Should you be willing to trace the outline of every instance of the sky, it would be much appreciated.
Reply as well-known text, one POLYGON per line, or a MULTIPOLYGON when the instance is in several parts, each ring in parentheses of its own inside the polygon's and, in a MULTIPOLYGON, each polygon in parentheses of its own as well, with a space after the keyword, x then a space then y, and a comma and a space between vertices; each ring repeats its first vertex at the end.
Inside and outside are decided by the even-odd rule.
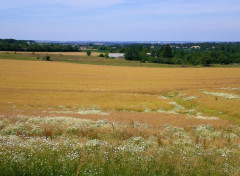
POLYGON ((29 40, 44 40, 67 41, 240 41, 240 0, 0 0, 0 38, 9 38, 29 40))

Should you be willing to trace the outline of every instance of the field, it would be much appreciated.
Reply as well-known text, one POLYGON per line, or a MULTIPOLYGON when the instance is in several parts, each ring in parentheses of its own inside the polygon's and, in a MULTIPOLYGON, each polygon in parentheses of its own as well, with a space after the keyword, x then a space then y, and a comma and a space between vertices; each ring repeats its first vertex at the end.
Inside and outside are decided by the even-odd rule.
POLYGON ((123 66, 140 67, 180 67, 176 65, 174 65, 170 66, 166 64, 143 63, 141 63, 138 61, 127 61, 124 59, 116 59, 108 58, 108 59, 100 57, 99 56, 100 53, 98 52, 93 51, 90 57, 86 55, 86 52, 33 52, 12 52, 0 51, 0 59, 21 60, 31 60, 36 61, 43 60, 43 57, 47 56, 47 55, 51 57, 51 61, 63 62, 74 63, 84 64, 99 65, 123 66))
MULTIPOLYGON (((128 67, 118 66, 96 65, 41 61, 35 57, 42 57, 44 53, 21 53, 20 55, 12 53, 1 53, 0 58, 0 175, 155 175, 240 175, 240 68, 169 68, 133 67, 127 63, 128 67)), ((51 57, 57 62, 64 58, 77 59, 76 53, 68 55, 56 53, 51 53, 51 57)), ((91 59, 102 59, 95 56, 91 59)), ((81 55, 82 59, 89 56, 81 55)))
MULTIPOLYGON (((171 65, 167 64, 149 63, 142 63, 138 61, 129 61, 124 59, 120 59, 116 58, 117 59, 100 57, 98 56, 102 53, 98 51, 92 51, 92 52, 91 56, 87 56, 85 52, 26 52, 0 51, 0 59, 17 60, 28 60, 37 61, 44 60, 42 59, 46 56, 50 56, 51 57, 51 61, 55 62, 55 61, 59 62, 76 63, 81 64, 102 65, 120 66, 139 67, 148 67, 169 68, 200 68, 203 66, 199 65, 171 65)), ((231 64, 227 65, 214 64, 210 66, 212 67, 229 68, 239 68, 239 65, 235 65, 231 64)))
MULTIPOLYGON (((86 56, 86 52, 16 52, 16 53, 17 54, 26 55, 32 54, 35 55, 33 54, 40 55, 48 55, 48 54, 52 55, 56 55, 71 56, 86 56)), ((93 51, 91 55, 94 56, 99 56, 99 54, 100 53, 96 52, 93 51)), ((9 53, 10 54, 16 54, 13 51, 8 51, 7 53, 9 53)), ((5 54, 7 54, 5 53, 7 52, 5 51, 0 51, 0 53, 5 54)))

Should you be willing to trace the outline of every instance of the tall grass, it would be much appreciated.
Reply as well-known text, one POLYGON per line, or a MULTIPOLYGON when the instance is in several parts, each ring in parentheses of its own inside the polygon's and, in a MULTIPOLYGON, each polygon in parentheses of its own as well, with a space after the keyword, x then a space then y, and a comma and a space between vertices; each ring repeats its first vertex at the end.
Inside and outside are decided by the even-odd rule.
POLYGON ((0 145, 0 175, 62 175, 154 175, 240 175, 239 160, 240 153, 239 140, 240 128, 235 126, 214 129, 210 126, 200 126, 185 129, 166 125, 158 128, 144 124, 139 124, 128 125, 113 123, 106 120, 95 121, 65 117, 51 117, 45 118, 20 116, 22 117, 16 117, 12 120, 8 118, 1 118, 0 145))

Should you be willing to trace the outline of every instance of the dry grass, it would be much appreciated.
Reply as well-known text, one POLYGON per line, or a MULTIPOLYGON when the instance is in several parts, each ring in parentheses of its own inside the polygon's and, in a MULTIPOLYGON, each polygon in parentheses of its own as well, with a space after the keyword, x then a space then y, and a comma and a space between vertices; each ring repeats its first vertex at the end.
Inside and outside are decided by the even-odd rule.
MULTIPOLYGON (((231 120, 232 116, 238 119, 239 111, 239 100, 225 100, 221 98, 217 102, 215 97, 207 96, 202 93, 202 89, 207 90, 215 90, 224 87, 238 87, 240 84, 240 68, 144 68, 137 68, 85 65, 81 65, 62 63, 22 61, 4 60, 0 60, 0 111, 6 111, 21 110, 30 111, 39 109, 44 110, 49 108, 58 109, 59 106, 70 108, 78 108, 87 107, 85 108, 97 107, 107 111, 133 111, 142 112, 148 109, 155 111, 159 109, 169 110, 173 107, 169 103, 175 100, 174 96, 169 99, 161 99, 162 94, 168 96, 169 92, 175 91, 199 97, 191 102, 190 106, 197 106, 197 110, 208 115, 215 115, 207 112, 206 108, 220 112, 228 111, 229 118, 224 118, 231 120)), ((238 120, 233 121, 238 122, 238 120)))
POLYGON ((117 123, 125 125, 125 124, 130 126, 134 123, 146 124, 150 125, 155 128, 158 128, 167 125, 176 126, 188 129, 188 128, 201 125, 206 126, 206 125, 210 125, 215 128, 224 128, 233 125, 233 123, 232 123, 227 120, 210 120, 198 119, 185 116, 187 115, 181 114, 174 114, 156 113, 122 112, 113 112, 108 115, 105 116, 93 114, 88 114, 84 115, 78 114, 71 114, 59 113, 55 114, 47 112, 43 114, 41 110, 29 110, 24 112, 5 111, 1 111, 1 114, 10 119, 14 123, 19 118, 16 118, 17 115, 21 115, 31 117, 31 116, 50 117, 71 117, 82 119, 86 119, 95 121, 104 120, 108 119, 107 120, 112 123, 117 123))
MULTIPOLYGON (((202 90, 187 90, 182 92, 185 93, 189 95, 193 95, 198 97, 197 99, 192 101, 192 104, 194 104, 196 109, 204 114, 208 114, 212 116, 216 116, 225 119, 231 120, 239 124, 240 124, 240 100, 238 99, 228 99, 221 97, 217 97, 209 95, 205 95, 202 90)), ((224 93, 225 92, 229 93, 240 94, 236 91, 234 92, 232 91, 225 91, 217 89, 211 89, 211 91, 220 93, 224 93)))

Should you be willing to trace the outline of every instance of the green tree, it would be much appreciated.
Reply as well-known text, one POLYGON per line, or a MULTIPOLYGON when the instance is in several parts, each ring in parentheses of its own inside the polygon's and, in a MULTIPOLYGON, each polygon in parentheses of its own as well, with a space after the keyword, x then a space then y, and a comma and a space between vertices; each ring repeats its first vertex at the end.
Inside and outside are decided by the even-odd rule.
POLYGON ((212 63, 212 59, 210 54, 208 53, 204 53, 202 57, 202 65, 208 66, 209 65, 212 63))
POLYGON ((99 56, 100 57, 104 57, 104 54, 101 53, 99 56))
POLYGON ((144 63, 149 60, 149 57, 146 52, 140 52, 140 62, 143 63, 144 63))
POLYGON ((227 56, 224 54, 220 54, 218 57, 218 62, 220 62, 222 64, 229 64, 229 60, 227 56))
POLYGON ((137 49, 138 48, 132 47, 130 47, 126 49, 125 54, 125 59, 128 60, 141 60, 140 53, 137 49))
POLYGON ((172 50, 170 46, 168 45, 166 45, 163 50, 163 57, 168 58, 172 58, 172 50))
POLYGON ((156 51, 156 56, 159 57, 163 57, 163 51, 164 49, 162 47, 160 48, 156 51))
POLYGON ((43 57, 43 60, 50 61, 50 56, 46 55, 48 56, 43 57))
POLYGON ((123 48, 125 47, 121 48, 117 51, 120 53, 124 53, 125 52, 125 48, 123 48))
POLYGON ((109 53, 105 53, 104 57, 105 55, 105 58, 109 58, 109 53))
POLYGON ((154 50, 151 51, 151 56, 154 57, 158 56, 157 55, 157 52, 154 50))
POLYGON ((89 51, 86 52, 87 56, 91 56, 91 51, 87 50, 89 51))

